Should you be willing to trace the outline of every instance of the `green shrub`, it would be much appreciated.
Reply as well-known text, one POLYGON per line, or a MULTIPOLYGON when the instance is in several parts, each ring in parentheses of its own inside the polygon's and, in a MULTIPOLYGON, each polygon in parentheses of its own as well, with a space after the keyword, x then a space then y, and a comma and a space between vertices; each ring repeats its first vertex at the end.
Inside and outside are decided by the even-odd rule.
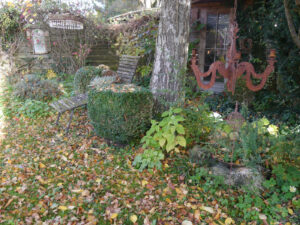
POLYGON ((191 106, 187 108, 184 109, 182 113, 185 119, 186 120, 182 123, 186 131, 186 136, 188 146, 189 145, 200 144, 200 143, 208 141, 208 137, 213 133, 215 125, 215 120, 213 116, 211 115, 212 113, 209 109, 208 105, 204 104, 197 106, 191 106))
POLYGON ((101 76, 102 72, 102 70, 98 68, 91 66, 87 66, 80 68, 76 73, 74 79, 74 88, 75 92, 80 93, 84 93, 88 90, 88 86, 93 78, 98 77, 96 76, 101 76))
POLYGON ((28 99, 41 100, 48 101, 55 97, 57 97, 61 95, 61 91, 60 91, 57 83, 53 81, 47 80, 43 80, 39 77, 38 76, 33 74, 30 74, 25 76, 23 80, 20 81, 15 85, 14 90, 15 88, 14 93, 15 96, 20 98, 23 100, 28 99))
POLYGON ((111 86, 101 89, 101 91, 93 88, 89 93, 88 100, 88 113, 97 134, 98 135, 104 138, 120 144, 125 144, 137 139, 146 131, 149 126, 152 115, 153 101, 152 95, 149 90, 133 85, 128 85, 112 84, 111 86))
POLYGON ((0 43, 4 50, 6 50, 12 47, 10 43, 11 43, 16 40, 18 32, 21 32, 20 11, 15 7, 6 5, 2 5, 0 8, 0 34, 1 32, 0 39, 1 39, 0 43))

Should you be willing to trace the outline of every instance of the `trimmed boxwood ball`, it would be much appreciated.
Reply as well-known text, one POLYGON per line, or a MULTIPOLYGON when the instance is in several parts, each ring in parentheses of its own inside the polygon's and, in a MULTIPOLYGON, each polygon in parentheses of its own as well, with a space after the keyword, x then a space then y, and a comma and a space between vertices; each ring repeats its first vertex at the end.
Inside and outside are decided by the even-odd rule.
POLYGON ((74 78, 74 91, 77 93, 83 93, 87 92, 88 88, 89 83, 90 85, 91 80, 95 78, 97 76, 101 76, 102 72, 102 69, 97 68, 93 66, 86 66, 77 70, 77 71, 74 78))
POLYGON ((118 84, 112 84, 110 87, 98 90, 93 89, 89 91, 88 100, 88 114, 97 135, 118 144, 127 144, 140 138, 142 134, 144 134, 150 126, 152 116, 153 100, 152 93, 146 89, 132 85, 118 84))

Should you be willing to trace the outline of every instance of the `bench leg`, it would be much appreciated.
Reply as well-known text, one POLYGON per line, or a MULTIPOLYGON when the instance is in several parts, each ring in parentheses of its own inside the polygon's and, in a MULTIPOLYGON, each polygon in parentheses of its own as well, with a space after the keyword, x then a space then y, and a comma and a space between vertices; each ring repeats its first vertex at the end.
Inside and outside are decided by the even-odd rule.
POLYGON ((70 116, 67 128, 66 129, 66 134, 70 133, 69 132, 70 125, 73 117, 74 112, 74 108, 73 110, 71 110, 70 116))
POLYGON ((60 118, 62 113, 58 113, 58 116, 56 121, 56 125, 60 124, 59 123, 60 118))

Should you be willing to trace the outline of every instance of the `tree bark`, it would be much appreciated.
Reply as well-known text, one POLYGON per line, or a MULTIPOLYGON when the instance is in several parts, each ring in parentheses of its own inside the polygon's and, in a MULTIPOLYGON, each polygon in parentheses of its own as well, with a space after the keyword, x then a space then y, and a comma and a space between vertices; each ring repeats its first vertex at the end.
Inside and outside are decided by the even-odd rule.
POLYGON ((184 79, 188 56, 190 17, 191 0, 163 0, 161 7, 161 14, 159 26, 158 36, 156 44, 156 48, 155 61, 150 86, 152 92, 159 108, 166 109, 171 104, 184 102, 184 93, 183 89, 184 85, 184 79))
POLYGON ((284 0, 284 5, 286 17, 289 29, 293 40, 297 47, 300 49, 300 39, 299 34, 297 34, 295 27, 293 23, 292 17, 289 10, 288 5, 288 1, 286 0, 284 0))
POLYGON ((153 4, 156 3, 156 0, 140 0, 141 4, 142 2, 143 7, 147 9, 151 9, 153 4))

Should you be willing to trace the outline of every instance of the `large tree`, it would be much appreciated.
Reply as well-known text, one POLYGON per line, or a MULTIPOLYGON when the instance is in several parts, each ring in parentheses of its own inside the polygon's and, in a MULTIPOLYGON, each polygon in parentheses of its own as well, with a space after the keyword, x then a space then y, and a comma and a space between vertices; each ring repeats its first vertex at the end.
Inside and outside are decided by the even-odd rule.
MULTIPOLYGON (((289 9, 288 5, 288 1, 286 0, 284 0, 284 4, 286 17, 289 29, 293 40, 297 47, 300 49, 300 27, 297 35, 297 32, 293 22, 292 16, 289 9)), ((300 0, 295 0, 295 4, 298 6, 300 6, 300 0)))
POLYGON ((161 0, 139 0, 143 6, 143 7, 148 9, 154 7, 159 7, 161 2, 161 0))
POLYGON ((150 86, 152 92, 160 107, 167 103, 171 103, 182 102, 184 99, 184 93, 183 89, 184 83, 184 71, 187 64, 189 39, 189 25, 191 0, 162 0, 161 13, 156 49, 155 61, 150 86))

